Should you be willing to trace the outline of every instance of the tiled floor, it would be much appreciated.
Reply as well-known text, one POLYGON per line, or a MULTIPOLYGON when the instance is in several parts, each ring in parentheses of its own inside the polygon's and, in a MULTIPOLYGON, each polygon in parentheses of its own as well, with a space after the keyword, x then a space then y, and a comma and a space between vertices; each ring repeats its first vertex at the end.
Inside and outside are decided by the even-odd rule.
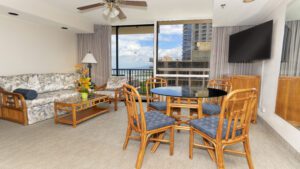
MULTIPOLYGON (((70 126, 64 125, 55 125, 52 119, 33 125, 25 127, 11 122, 0 120, 0 169, 102 169, 132 169, 134 168, 139 146, 139 142, 135 141, 130 141, 126 151, 121 150, 124 139, 127 122, 126 110, 123 105, 119 111, 109 113, 99 116, 80 125, 75 129, 70 126)), ((251 144, 253 161, 256 169, 300 169, 300 159, 297 159, 295 154, 290 152, 278 137, 273 134, 267 126, 263 125, 262 121, 258 121, 258 124, 251 126, 251 144)), ((216 167, 204 150, 194 150, 194 160, 188 159, 188 142, 189 136, 188 132, 175 133, 175 154, 169 157, 169 149, 168 145, 161 145, 156 153, 150 153, 151 142, 148 146, 143 165, 143 169, 215 169, 216 167)), ((244 169, 248 168, 247 163, 245 158, 231 155, 225 155, 225 165, 227 169, 244 169)), ((239 145, 232 148, 243 148, 239 145)))

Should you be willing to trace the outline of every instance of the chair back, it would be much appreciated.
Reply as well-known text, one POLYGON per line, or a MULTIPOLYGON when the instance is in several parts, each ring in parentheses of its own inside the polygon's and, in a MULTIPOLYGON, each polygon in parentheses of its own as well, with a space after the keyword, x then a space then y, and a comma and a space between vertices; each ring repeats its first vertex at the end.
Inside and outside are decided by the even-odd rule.
MULTIPOLYGON (((208 83, 208 88, 218 89, 228 92, 226 93, 230 93, 232 89, 232 85, 230 81, 229 80, 219 79, 213 79, 215 80, 210 80, 208 83)), ((206 103, 216 104, 221 105, 223 101, 224 97, 218 97, 214 98, 210 98, 205 100, 206 103)))
POLYGON ((244 89, 236 90, 228 94, 224 99, 221 112, 220 115, 217 133, 217 141, 221 141, 223 137, 227 142, 233 142, 242 138, 246 137, 249 133, 249 129, 251 118, 252 113, 254 108, 257 97, 257 90, 253 88, 254 89, 244 89), (225 127, 226 125, 226 131, 222 131, 223 127, 225 127), (227 124, 225 123, 225 119, 227 119, 227 124), (224 137, 225 134, 225 139, 224 137))
POLYGON ((124 76, 113 76, 109 77, 109 78, 107 82, 106 89, 110 89, 113 90, 117 89, 122 88, 122 86, 128 82, 127 78, 124 76))
POLYGON ((166 79, 158 77, 154 77, 149 79, 146 81, 146 90, 147 104, 151 103, 149 102, 158 101, 162 101, 163 99, 163 97, 162 96, 151 93, 151 89, 153 89, 159 87, 165 87, 167 86, 167 82, 166 79))
POLYGON ((145 116, 144 112, 141 98, 139 92, 133 86, 126 84, 124 84, 123 87, 123 91, 125 99, 125 103, 127 110, 128 118, 128 122, 132 129, 136 131, 136 132, 140 132, 146 130, 146 125, 145 116))

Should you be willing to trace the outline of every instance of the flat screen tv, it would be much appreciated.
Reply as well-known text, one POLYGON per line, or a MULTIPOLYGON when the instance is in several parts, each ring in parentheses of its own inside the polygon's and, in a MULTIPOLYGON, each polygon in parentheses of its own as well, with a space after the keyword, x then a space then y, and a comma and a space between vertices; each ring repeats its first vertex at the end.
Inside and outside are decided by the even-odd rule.
POLYGON ((251 28, 231 35, 230 37, 229 46, 229 58, 228 62, 231 63, 242 63, 251 62, 256 60, 260 60, 269 59, 271 56, 272 34, 273 28, 273 20, 269 21, 251 28))

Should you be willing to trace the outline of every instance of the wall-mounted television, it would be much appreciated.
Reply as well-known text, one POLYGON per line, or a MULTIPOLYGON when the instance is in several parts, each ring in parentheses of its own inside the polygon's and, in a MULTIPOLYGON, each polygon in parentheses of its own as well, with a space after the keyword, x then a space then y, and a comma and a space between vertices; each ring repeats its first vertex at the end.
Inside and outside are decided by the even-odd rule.
POLYGON ((259 60, 270 59, 271 55, 272 36, 273 28, 273 20, 266 22, 256 26, 240 32, 230 35, 229 46, 229 57, 228 62, 231 63, 245 63, 255 61, 255 60, 259 60))

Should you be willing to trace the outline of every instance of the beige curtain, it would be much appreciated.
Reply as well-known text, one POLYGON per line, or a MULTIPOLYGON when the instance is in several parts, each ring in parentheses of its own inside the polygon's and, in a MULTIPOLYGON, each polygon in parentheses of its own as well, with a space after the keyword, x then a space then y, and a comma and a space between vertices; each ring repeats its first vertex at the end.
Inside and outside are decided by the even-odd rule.
POLYGON ((93 64, 92 71, 92 81, 96 83, 98 85, 102 85, 106 83, 108 78, 111 74, 111 26, 103 25, 95 25, 94 32, 95 33, 85 34, 79 34, 77 35, 78 47, 78 61, 80 64, 82 60, 87 53, 90 52, 93 54, 98 63, 97 64, 93 64))
POLYGON ((297 21, 290 21, 286 22, 285 33, 282 56, 281 65, 281 69, 280 74, 284 76, 300 76, 300 22, 299 20, 297 21))
POLYGON ((210 78, 213 79, 220 78, 225 75, 252 75, 257 74, 257 67, 261 64, 260 62, 254 63, 228 63, 229 41, 229 37, 230 35, 241 31, 246 29, 250 27, 251 26, 234 26, 232 27, 213 27, 212 49, 212 53, 210 61, 210 78))

